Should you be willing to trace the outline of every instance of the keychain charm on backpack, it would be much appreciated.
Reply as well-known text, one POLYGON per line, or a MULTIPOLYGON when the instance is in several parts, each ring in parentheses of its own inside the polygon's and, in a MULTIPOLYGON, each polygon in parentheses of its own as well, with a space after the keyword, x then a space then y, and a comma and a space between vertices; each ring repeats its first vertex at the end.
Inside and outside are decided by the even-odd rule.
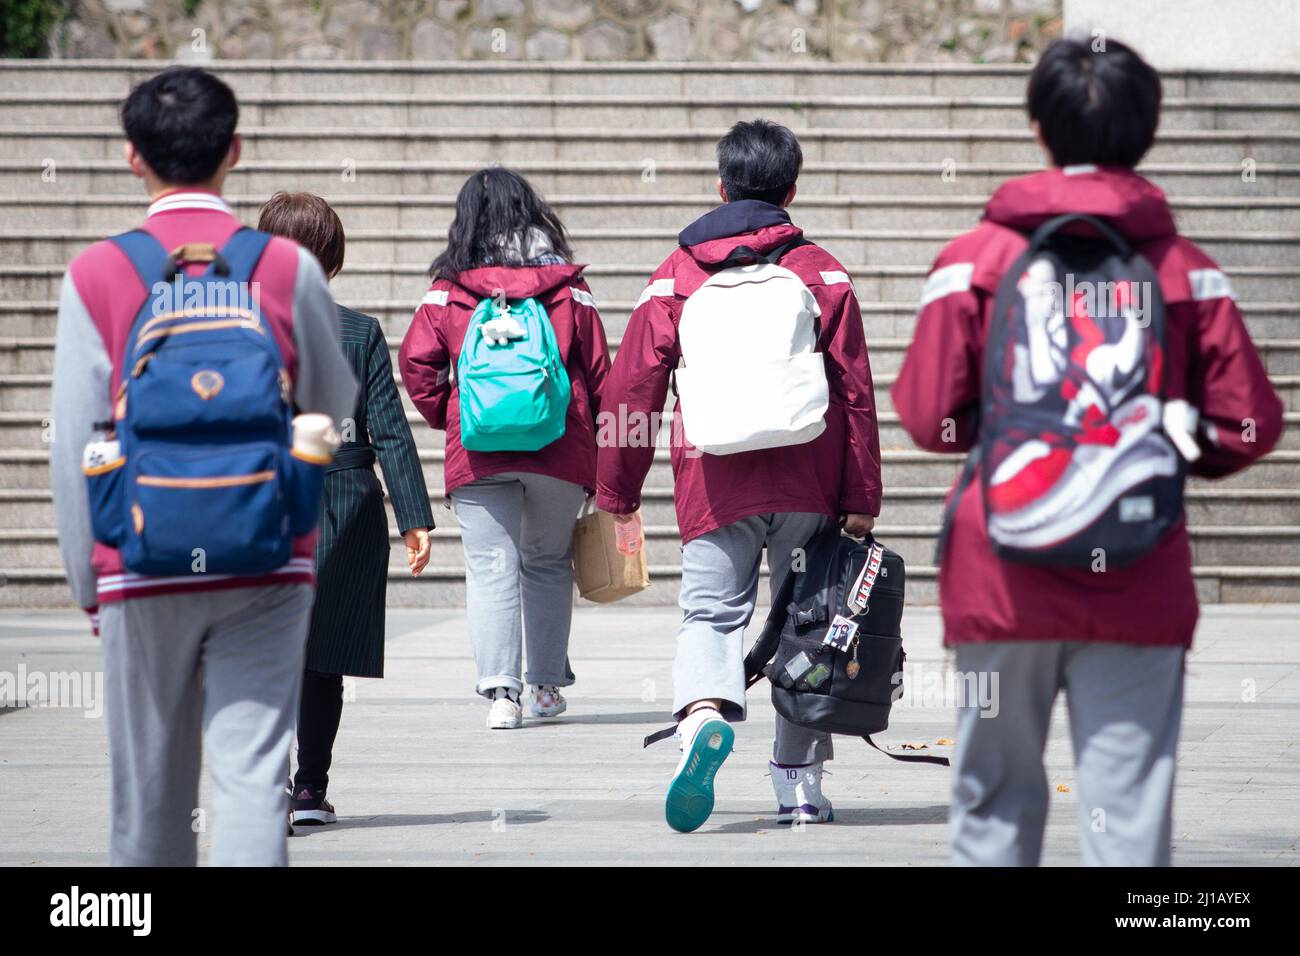
POLYGON ((846 675, 850 681, 855 680, 860 672, 860 665, 858 659, 858 650, 860 641, 855 634, 852 646, 852 655, 850 661, 847 663, 845 671, 846 675))
POLYGON ((479 325, 480 333, 490 346, 504 346, 513 340, 526 338, 526 330, 510 313, 508 309, 494 318, 479 325))

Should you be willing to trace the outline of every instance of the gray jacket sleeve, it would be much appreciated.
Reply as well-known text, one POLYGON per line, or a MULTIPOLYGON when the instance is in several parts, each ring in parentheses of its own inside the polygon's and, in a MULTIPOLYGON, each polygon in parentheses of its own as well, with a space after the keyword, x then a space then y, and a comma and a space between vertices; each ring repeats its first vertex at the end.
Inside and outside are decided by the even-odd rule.
POLYGON ((310 252, 300 247, 293 305, 293 331, 297 356, 297 370, 294 397, 299 412, 327 413, 342 430, 344 421, 353 416, 356 408, 357 382, 339 343, 337 311, 320 265, 310 252))
POLYGON ((104 343, 69 273, 64 277, 59 304, 54 362, 50 461, 53 496, 61 555, 74 599, 85 610, 97 606, 96 576, 90 564, 93 541, 82 461, 84 447, 94 435, 94 423, 111 420, 111 361, 104 343))

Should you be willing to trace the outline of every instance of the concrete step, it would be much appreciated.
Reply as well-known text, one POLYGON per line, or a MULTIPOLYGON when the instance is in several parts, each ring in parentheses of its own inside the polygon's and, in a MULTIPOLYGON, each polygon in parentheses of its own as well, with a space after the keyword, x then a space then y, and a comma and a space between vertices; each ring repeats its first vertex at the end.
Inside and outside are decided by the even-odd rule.
MULTIPOLYGON (((16 374, 6 374, 0 381, 0 412, 20 412, 38 416, 48 412, 51 402, 52 376, 47 374, 16 374)), ((1278 374, 1270 377, 1273 385, 1281 397, 1286 411, 1300 411, 1300 374, 1278 374)), ((888 391, 898 376, 892 372, 873 372, 876 406, 880 410, 890 410, 892 405, 888 391)), ((414 413, 414 407, 400 386, 400 375, 396 377, 406 410, 414 413)))
MULTIPOLYGON (((46 447, 51 428, 49 413, 9 412, 0 411, 0 449, 13 451, 40 450, 46 447)), ((877 411, 881 446, 885 450, 907 450, 914 446, 899 422, 897 415, 891 411, 877 411)), ((446 432, 430 429, 416 412, 408 411, 407 416, 418 448, 433 450, 444 448, 446 432)), ((1278 446, 1279 450, 1300 450, 1300 412, 1285 413, 1286 430, 1278 446)))
MULTIPOLYGON (((12 451, 41 450, 46 448, 52 429, 49 412, 11 411, 0 411, 0 449, 12 451)), ((887 450, 907 450, 913 448, 913 443, 899 422, 890 402, 886 399, 877 411, 881 448, 887 450)), ((444 448, 445 432, 429 428, 420 415, 408 407, 407 416, 417 447, 432 450, 444 448)), ((1286 429, 1277 447, 1281 450, 1300 450, 1300 411, 1291 411, 1284 414, 1286 429)), ((671 400, 665 416, 666 422, 672 406, 671 400)))
MULTIPOLYGON (((1300 525, 1300 488, 1225 488, 1215 482, 1192 478, 1185 493, 1186 511, 1190 525, 1258 527, 1300 525)), ((881 519, 893 525, 936 525, 940 520, 949 486, 886 488, 881 519)), ((56 527, 51 494, 47 487, 21 489, 0 489, 0 530, 47 530, 56 527)), ((647 526, 677 526, 672 486, 651 486, 644 489, 642 499, 642 515, 647 526)), ((431 487, 430 499, 438 528, 454 528, 459 524, 440 484, 431 487)), ((389 523, 394 532, 396 527, 390 508, 389 523)))
MULTIPOLYGON (((0 338, 0 373, 50 374, 53 369, 54 337, 0 338)), ((1276 375, 1300 375, 1300 339, 1256 339, 1254 343, 1270 373, 1276 375)), ((869 342, 870 365, 874 375, 884 375, 898 372, 910 342, 906 339, 872 337, 869 342)), ((396 369, 401 342, 398 337, 388 341, 391 362, 396 369)), ((616 360, 621 344, 619 336, 607 336, 611 354, 616 360)))
MULTIPOLYGON (((427 262, 390 265, 352 265, 331 284, 337 300, 347 302, 378 299, 405 299, 413 308, 428 287, 427 262)), ((917 301, 928 267, 923 265, 869 265, 850 261, 845 263, 861 301, 917 301)), ((1236 266, 1230 274, 1235 294, 1241 301, 1300 301, 1300 266, 1236 266)), ((62 265, 5 265, 0 265, 0 298, 13 302, 56 298, 66 266, 62 265)), ((584 273, 599 303, 614 300, 634 301, 644 288, 658 261, 633 264, 601 263, 590 266, 584 273)), ((938 252, 939 242, 934 242, 932 252, 938 252)))
MULTIPOLYGON (((10 300, 0 297, 0 340, 51 338, 55 334, 57 301, 50 299, 34 301, 10 300)), ((868 344, 884 339, 910 340, 915 327, 916 301, 891 301, 871 300, 860 297, 859 302, 868 344)), ((1300 332, 1300 302, 1238 301, 1249 331, 1256 340, 1295 338, 1300 332)), ((422 290, 413 298, 392 299, 380 298, 349 298, 340 300, 356 309, 379 318, 391 347, 401 343, 422 290)), ((635 300, 602 297, 597 301, 609 339, 620 338, 635 300)))
MULTIPOLYGON (((616 63, 526 63, 502 60, 466 62, 402 62, 220 61, 208 64, 243 97, 268 93, 305 94, 344 88, 359 94, 429 94, 474 92, 500 94, 612 94, 650 96, 796 96, 809 99, 843 94, 846 90, 893 96, 1022 96, 1028 76, 1028 67, 1020 64, 890 64, 642 62, 616 63)), ((122 90, 153 75, 165 64, 155 60, 9 60, 0 65, 0 90, 9 92, 92 93, 122 90)), ((1172 70, 1161 73, 1165 97, 1300 99, 1300 79, 1294 74, 1269 71, 1172 70)))
MULTIPOLYGON (((1230 566, 1194 566, 1193 573, 1198 596, 1202 603, 1294 603, 1300 600, 1300 566, 1254 567, 1230 566)), ((465 603, 464 571, 460 566, 444 567, 429 566, 419 579, 412 579, 404 568, 389 574, 386 604, 390 607, 463 607, 465 603)), ((52 566, 41 568, 15 568, 4 573, 0 590, 0 608, 69 607, 71 603, 62 569, 52 566)), ((623 607, 676 605, 680 584, 680 566, 650 566, 651 587, 620 603, 623 607)), ((935 570, 931 565, 910 565, 907 570, 907 602, 913 606, 934 605, 937 601, 935 570)), ((765 568, 761 575, 759 607, 767 606, 768 578, 765 568)))
MULTIPOLYGON (((613 121, 609 126, 568 127, 560 137, 551 128, 516 126, 326 126, 290 128, 241 125, 246 160, 298 160, 305 156, 336 158, 338 162, 376 160, 463 160, 471 156, 508 164, 525 161, 558 160, 665 162, 705 159, 736 117, 734 112, 718 125, 678 128, 613 121)), ((792 124, 808 162, 955 163, 959 173, 961 164, 1006 163, 1029 164, 1041 159, 1035 143, 1019 119, 1008 128, 924 129, 875 125, 868 128, 839 129, 792 124)), ((1232 165, 1247 159, 1260 164, 1294 164, 1300 161, 1300 131, 1288 130, 1164 130, 1146 160, 1154 164, 1197 162, 1232 165)), ((115 123, 78 128, 65 126, 4 126, 0 134, 10 145, 9 157, 28 157, 39 163, 49 156, 65 160, 110 159, 120 150, 121 130, 115 123)))
MULTIPOLYGON (((792 217, 813 238, 827 243, 842 261, 853 258, 826 239, 826 234, 870 230, 913 233, 930 229, 937 244, 979 223, 986 200, 983 195, 948 193, 937 175, 928 193, 910 195, 801 193, 792 206, 792 217)), ((548 197, 568 228, 579 234, 593 232, 593 261, 602 265, 617 261, 599 242, 602 237, 627 235, 629 230, 667 237, 647 258, 651 271, 676 245, 676 232, 719 203, 704 181, 697 192, 673 195, 657 189, 653 195, 554 194, 548 197)), ((446 241, 446 230, 455 212, 455 194, 431 195, 380 194, 359 183, 342 183, 325 194, 337 210, 351 237, 428 237, 428 244, 407 260, 425 267, 446 241)), ((59 233, 71 233, 90 241, 137 226, 146 206, 141 195, 48 194, 34 183, 23 193, 0 196, 0 221, 7 235, 36 229, 50 239, 59 233)), ((1235 235, 1241 233, 1295 233, 1300 217, 1300 196, 1246 196, 1183 197, 1173 204, 1181 228, 1190 235, 1235 235)), ((228 195, 227 200, 245 222, 256 222, 259 209, 273 190, 264 193, 228 195)), ((932 251, 916 264, 928 264, 932 251)))
MULTIPOLYGON (((805 224, 806 235, 832 251, 839 259, 871 265, 909 266, 932 261, 938 250, 958 232, 975 225, 975 218, 953 228, 814 228, 805 224)), ((1300 267, 1300 232, 1230 230, 1200 232, 1188 230, 1185 234, 1228 271, 1240 266, 1300 267)), ((670 227, 571 228, 575 259, 581 262, 653 261, 669 253, 677 244, 677 230, 670 227)), ((446 244, 446 226, 439 228, 406 230, 358 229, 347 232, 347 260, 350 270, 362 265, 429 260, 446 244)), ((6 230, 0 234, 0 260, 17 266, 67 262, 102 236, 91 230, 31 230, 6 230)), ((1279 222, 1289 218, 1292 224, 1300 223, 1300 199, 1277 211, 1279 222)), ((637 215, 634 204, 610 210, 614 221, 634 221, 637 215)))
MULTIPOLYGON (((1204 565, 1275 566, 1296 560, 1296 542, 1300 539, 1300 526, 1282 526, 1261 528, 1204 526, 1190 530, 1194 563, 1204 565)), ((53 530, 0 530, 0 549, 4 550, 6 565, 14 567, 56 567, 60 562, 57 535, 53 530)), ((903 526, 881 523, 875 535, 901 555, 909 565, 924 565, 932 562, 938 531, 938 525, 903 526)), ((653 566, 680 565, 681 543, 676 526, 647 526, 645 544, 648 562, 653 566)), ((431 564, 438 567, 454 567, 463 561, 462 541, 457 527, 441 527, 432 533, 431 564)), ((390 540, 389 566, 391 571, 402 571, 407 567, 400 537, 393 535, 390 540)))
MULTIPOLYGON (((951 486, 961 465, 961 456, 943 455, 911 449, 883 449, 882 454, 882 478, 885 488, 951 486)), ((1219 487, 1248 488, 1300 488, 1300 450, 1281 450, 1273 452, 1245 471, 1222 480, 1219 487)), ((0 449, 0 489, 30 489, 48 487, 48 452, 44 449, 18 450, 0 449)), ((657 448, 645 485, 649 487, 668 487, 673 483, 668 449, 657 448)), ((443 450, 426 448, 419 451, 427 487, 440 487, 442 483, 443 450)))
MULTIPOLYGON (((471 159, 433 160, 363 160, 350 167, 356 181, 342 182, 342 164, 333 160, 242 160, 226 182, 232 195, 267 196, 287 186, 323 195, 358 194, 424 196, 455 195, 467 177, 485 164, 471 159)), ((800 174, 800 207, 809 197, 845 195, 923 196, 942 186, 944 196, 989 196, 1007 179, 1037 172, 1042 164, 961 164, 954 175, 943 178, 944 169, 932 163, 864 163, 843 161, 836 163, 805 163, 800 174)), ((706 159, 641 161, 525 160, 510 164, 546 195, 650 196, 707 194, 718 175, 718 164, 706 159)), ((60 156, 51 167, 43 156, 0 161, 0 195, 123 195, 140 202, 140 183, 118 157, 77 161, 60 156)), ((1241 163, 1143 163, 1140 171, 1173 198, 1231 196, 1250 199, 1300 195, 1300 164, 1255 164, 1252 177, 1243 177, 1241 163)))
MULTIPOLYGON (((820 129, 905 128, 931 129, 1014 128, 1024 120, 1023 95, 905 96, 881 95, 864 83, 847 83, 837 93, 806 99, 766 92, 739 95, 734 92, 704 95, 506 93, 458 89, 422 93, 322 92, 245 94, 240 101, 240 121, 246 127, 308 128, 354 126, 368 129, 397 127, 482 129, 506 126, 548 130, 615 125, 648 129, 672 129, 727 126, 740 114, 749 112, 789 126, 820 129)), ((1271 100, 1258 95, 1242 98, 1165 98, 1161 105, 1161 131, 1212 130, 1292 131, 1296 126, 1300 104, 1286 98, 1271 100)), ((115 124, 129 86, 124 82, 115 89, 61 93, 41 89, 0 93, 0 125, 96 127, 115 124)))

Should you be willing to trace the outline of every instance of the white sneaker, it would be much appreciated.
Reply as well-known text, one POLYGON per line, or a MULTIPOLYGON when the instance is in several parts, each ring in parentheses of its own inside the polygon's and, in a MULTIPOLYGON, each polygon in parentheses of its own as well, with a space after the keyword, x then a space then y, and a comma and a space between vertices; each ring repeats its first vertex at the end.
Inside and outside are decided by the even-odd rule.
POLYGON ((682 755, 668 789, 665 802, 665 819, 672 829, 685 833, 694 831, 706 822, 712 811, 715 799, 713 785, 717 772, 732 750, 734 743, 734 731, 716 709, 700 707, 679 721, 678 734, 682 755))
POLYGON ((783 767, 770 762, 770 773, 778 804, 777 820, 778 824, 833 822, 832 804, 821 794, 822 764, 817 763, 799 767, 783 767))
POLYGON ((492 702, 487 719, 487 726, 489 730, 504 729, 518 729, 522 723, 522 709, 519 703, 509 697, 502 697, 492 702))
POLYGON ((567 710, 567 701, 557 687, 548 685, 539 685, 532 688, 530 694, 529 709, 532 716, 542 718, 558 716, 567 710))

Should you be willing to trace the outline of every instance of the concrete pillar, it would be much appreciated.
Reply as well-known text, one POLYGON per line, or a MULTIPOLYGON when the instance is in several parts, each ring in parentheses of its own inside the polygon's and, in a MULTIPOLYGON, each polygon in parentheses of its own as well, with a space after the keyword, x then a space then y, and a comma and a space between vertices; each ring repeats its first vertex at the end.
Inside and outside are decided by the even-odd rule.
POLYGON ((1097 29, 1134 47, 1152 64, 1163 70, 1189 69, 1300 70, 1300 2, 1293 0, 1115 0, 1064 0, 1064 31, 1067 36, 1089 35, 1097 29))

